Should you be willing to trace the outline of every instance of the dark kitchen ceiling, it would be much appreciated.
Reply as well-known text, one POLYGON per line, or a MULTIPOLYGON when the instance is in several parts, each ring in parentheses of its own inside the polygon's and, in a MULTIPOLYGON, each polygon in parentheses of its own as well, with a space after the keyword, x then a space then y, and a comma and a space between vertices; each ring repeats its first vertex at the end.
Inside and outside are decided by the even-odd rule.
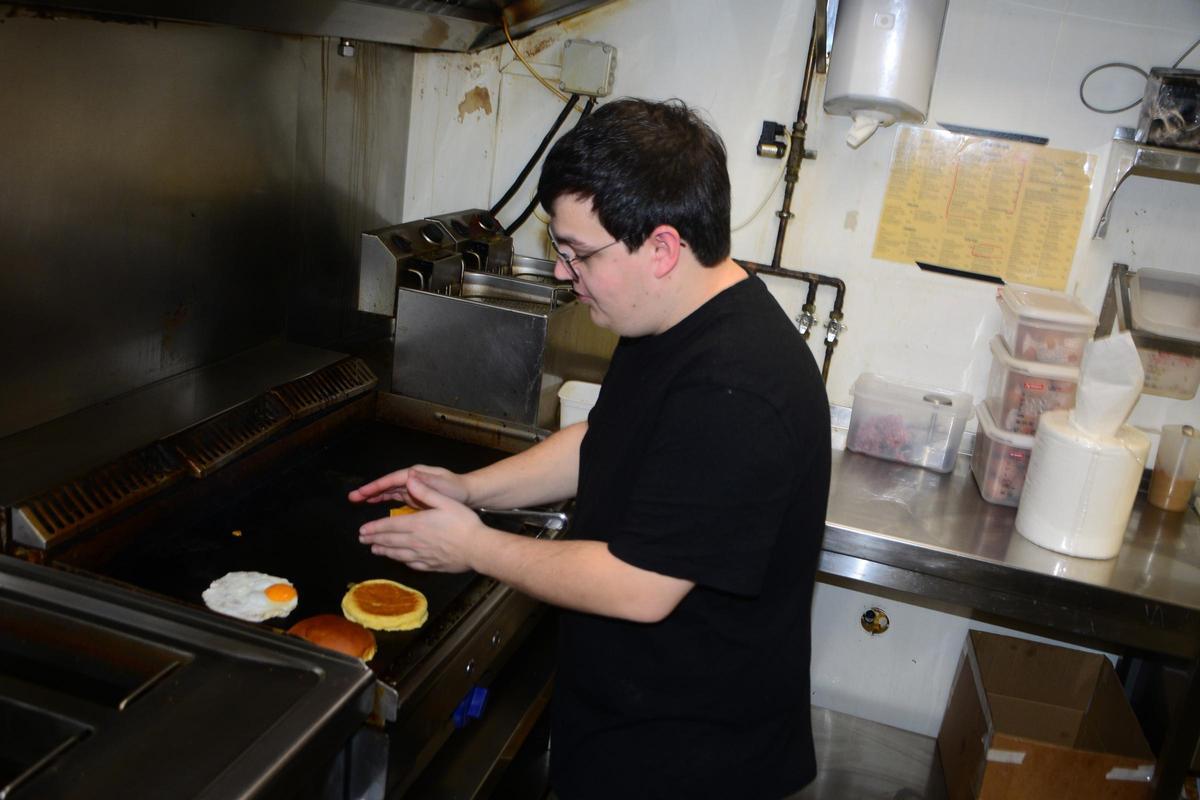
POLYGON ((506 16, 514 39, 555 22, 605 4, 613 0, 254 0, 89 0, 26 0, 20 6, 143 18, 223 24, 282 33, 333 37, 403 45, 426 49, 471 52, 504 42, 501 17, 506 16))

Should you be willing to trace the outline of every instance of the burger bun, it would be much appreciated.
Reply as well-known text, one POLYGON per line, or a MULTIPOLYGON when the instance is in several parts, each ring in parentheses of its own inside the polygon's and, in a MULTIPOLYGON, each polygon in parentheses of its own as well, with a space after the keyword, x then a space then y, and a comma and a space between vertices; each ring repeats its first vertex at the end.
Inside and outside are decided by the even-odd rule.
POLYGON ((374 634, 362 626, 343 617, 331 614, 322 614, 299 621, 288 630, 288 634, 300 637, 319 646, 368 661, 372 659, 376 652, 376 640, 374 634))

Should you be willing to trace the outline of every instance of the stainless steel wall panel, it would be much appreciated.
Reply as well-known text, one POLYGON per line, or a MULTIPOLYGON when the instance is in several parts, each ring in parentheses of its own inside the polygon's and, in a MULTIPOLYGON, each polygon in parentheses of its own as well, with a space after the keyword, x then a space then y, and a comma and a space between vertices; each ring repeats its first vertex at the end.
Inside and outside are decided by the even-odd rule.
POLYGON ((339 57, 334 39, 309 39, 300 51, 293 244, 294 252, 289 279, 289 337, 323 346, 347 338, 372 339, 389 335, 391 320, 357 312, 359 239, 362 232, 403 220, 403 194, 413 76, 414 51, 392 46, 366 43, 357 45, 353 58, 339 57))
POLYGON ((413 53, 390 45, 361 45, 352 59, 337 56, 336 42, 201 25, 42 18, 0 6, 0 186, 0 360, 6 376, 0 387, 0 438, 281 337, 331 345, 354 329, 364 336, 387 331, 386 323, 354 315, 358 232, 400 218, 413 53))

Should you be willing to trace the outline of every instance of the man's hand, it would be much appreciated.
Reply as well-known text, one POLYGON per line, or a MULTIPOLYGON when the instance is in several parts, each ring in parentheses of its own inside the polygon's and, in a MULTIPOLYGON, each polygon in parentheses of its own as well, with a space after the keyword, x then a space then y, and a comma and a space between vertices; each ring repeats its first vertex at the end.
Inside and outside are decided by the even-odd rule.
POLYGON ((494 533, 482 523, 478 516, 455 497, 439 491, 432 484, 444 485, 452 491, 461 486, 461 477, 443 470, 433 473, 418 471, 431 468, 415 467, 388 475, 351 493, 351 499, 377 502, 376 497, 398 499, 422 510, 417 513, 379 519, 362 525, 359 534, 359 541, 370 546, 372 553, 399 560, 415 570, 445 572, 464 572, 472 569, 474 550, 481 536, 488 536, 494 533))
POLYGON ((386 475, 350 492, 349 497, 350 501, 371 503, 388 502, 402 502, 416 508, 422 507, 409 490, 409 482, 415 477, 419 478, 424 484, 444 496, 466 505, 469 498, 469 490, 464 477, 443 468, 423 465, 415 465, 386 475))

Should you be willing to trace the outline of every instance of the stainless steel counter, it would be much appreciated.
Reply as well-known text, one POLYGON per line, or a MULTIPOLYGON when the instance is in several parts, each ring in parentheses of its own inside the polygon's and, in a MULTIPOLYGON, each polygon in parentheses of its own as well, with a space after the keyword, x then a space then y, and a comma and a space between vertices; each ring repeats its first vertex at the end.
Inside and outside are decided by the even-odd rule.
POLYGON ((1200 660, 1200 519, 1192 509, 1175 515, 1157 510, 1139 496, 1119 556, 1104 561, 1067 557, 1032 544, 1014 530, 1015 509, 989 504, 982 499, 969 470, 969 458, 960 457, 954 471, 945 475, 840 450, 833 453, 832 483, 820 569, 823 579, 890 589, 924 602, 940 603, 996 616, 1050 636, 1084 642, 1125 654, 1162 656, 1190 661, 1188 696, 1161 754, 1155 797, 1175 797, 1200 735, 1200 682, 1196 668, 1200 660))

